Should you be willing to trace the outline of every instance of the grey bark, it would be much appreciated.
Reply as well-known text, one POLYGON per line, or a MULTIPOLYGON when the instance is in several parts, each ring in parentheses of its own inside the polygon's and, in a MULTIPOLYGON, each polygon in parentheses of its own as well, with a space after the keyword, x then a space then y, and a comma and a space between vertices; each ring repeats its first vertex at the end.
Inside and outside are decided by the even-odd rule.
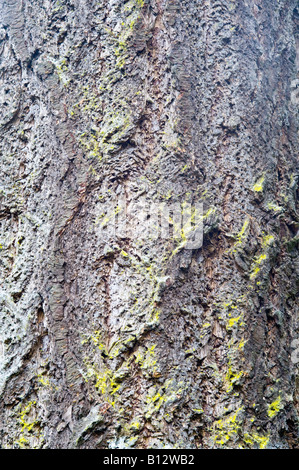
POLYGON ((0 206, 1 239, 0 328, 1 444, 2 448, 276 448, 298 448, 298 366, 294 340, 298 339, 298 228, 298 116, 299 8, 296 0, 204 0, 106 0, 101 2, 80 0, 40 1, 0 0, 1 159, 0 206), (142 240, 130 235, 109 237, 109 223, 117 211, 114 197, 123 195, 131 205, 146 197, 147 203, 203 203, 204 240, 201 249, 188 250, 175 239, 148 237, 142 240))

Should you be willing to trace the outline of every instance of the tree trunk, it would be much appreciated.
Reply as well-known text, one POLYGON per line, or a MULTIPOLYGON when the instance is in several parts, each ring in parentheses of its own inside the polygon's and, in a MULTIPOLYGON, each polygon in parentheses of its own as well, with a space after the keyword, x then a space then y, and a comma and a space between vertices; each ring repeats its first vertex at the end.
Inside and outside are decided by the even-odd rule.
POLYGON ((1 63, 1 154, 0 209, 1 239, 0 330, 1 444, 3 448, 294 448, 298 446, 298 349, 299 239, 298 198, 299 10, 297 0, 128 0, 56 0, 1 0, 0 33, 1 63), (201 214, 192 213, 203 233, 203 246, 187 246, 188 237, 171 216, 174 207, 190 206, 203 208, 201 214), (162 237, 153 215, 137 224, 135 214, 143 203, 156 210, 159 205, 170 210, 170 234, 162 237), (140 228, 149 227, 145 236, 138 236, 140 228), (127 218, 119 201, 127 203, 127 218))

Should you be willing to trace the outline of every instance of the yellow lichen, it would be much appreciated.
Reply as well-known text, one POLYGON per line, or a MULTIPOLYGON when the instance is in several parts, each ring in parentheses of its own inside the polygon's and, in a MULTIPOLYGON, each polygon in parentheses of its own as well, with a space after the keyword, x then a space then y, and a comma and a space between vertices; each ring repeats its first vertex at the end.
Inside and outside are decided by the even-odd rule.
POLYGON ((228 330, 232 329, 234 326, 238 324, 242 316, 242 315, 237 316, 239 317, 230 318, 227 323, 226 328, 228 330))
POLYGON ((253 190, 256 192, 262 192, 263 190, 265 178, 265 176, 262 176, 255 184, 253 187, 253 190))
POLYGON ((31 401, 19 412, 19 422, 21 425, 21 429, 19 437, 16 443, 22 448, 30 446, 30 438, 33 437, 39 439, 42 437, 38 425, 38 420, 33 419, 31 412, 35 413, 34 408, 36 404, 36 401, 31 401))
POLYGON ((281 397, 279 395, 278 397, 275 401, 268 405, 268 409, 267 413, 268 415, 271 419, 277 415, 281 409, 282 407, 281 401, 281 397))
POLYGON ((236 238, 237 240, 234 246, 237 247, 237 246, 242 244, 243 240, 247 237, 248 233, 249 223, 249 219, 246 219, 242 227, 241 231, 237 234, 236 238))
POLYGON ((229 416, 225 418, 217 420, 214 424, 213 429, 213 439, 216 445, 226 445, 230 440, 238 438, 238 433, 241 427, 242 420, 239 416, 240 412, 242 412, 244 408, 240 408, 229 416))
POLYGON ((264 449, 267 447, 269 440, 270 434, 263 436, 262 436, 257 433, 253 433, 249 434, 250 433, 245 433, 244 436, 244 442, 252 446, 256 443, 258 444, 260 449, 264 449))
POLYGON ((138 365, 139 363, 140 368, 148 371, 152 373, 150 374, 156 375, 157 370, 156 363, 157 365, 157 360, 155 351, 156 345, 154 344, 144 352, 141 347, 135 354, 135 358, 136 357, 135 361, 138 365))

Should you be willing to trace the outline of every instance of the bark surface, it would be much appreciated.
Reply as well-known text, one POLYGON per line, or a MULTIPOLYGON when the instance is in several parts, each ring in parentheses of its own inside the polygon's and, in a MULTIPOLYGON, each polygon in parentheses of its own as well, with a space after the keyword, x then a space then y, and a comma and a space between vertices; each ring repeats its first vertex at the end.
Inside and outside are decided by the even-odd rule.
POLYGON ((299 12, 298 0, 58 0, 0 0, 0 146, 1 150, 0 211, 0 309, 0 411, 1 447, 6 448, 298 448, 298 358, 294 341, 299 338, 298 308, 299 246, 298 190, 299 12), (114 237, 108 230, 120 209, 114 202, 122 195, 132 206, 145 199, 149 204, 202 203, 204 240, 201 249, 188 250, 175 236, 166 239, 153 235, 141 240, 128 232, 114 237))

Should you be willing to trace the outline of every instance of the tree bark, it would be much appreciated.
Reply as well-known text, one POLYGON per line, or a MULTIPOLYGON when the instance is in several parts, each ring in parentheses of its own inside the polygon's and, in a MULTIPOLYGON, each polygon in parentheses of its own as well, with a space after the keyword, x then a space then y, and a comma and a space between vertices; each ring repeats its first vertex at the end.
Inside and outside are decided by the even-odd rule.
POLYGON ((297 0, 128 0, 72 0, 46 1, 0 0, 1 161, 0 206, 1 239, 0 330, 1 444, 3 448, 298 448, 298 372, 296 346, 299 335, 298 311, 299 241, 298 197, 299 11, 297 0), (149 205, 202 204, 203 245, 191 250, 177 237, 175 223, 168 238, 159 237, 154 228, 146 238, 135 237, 136 219, 127 217, 127 231, 108 232, 122 209, 115 203, 123 197, 130 208, 145 200, 149 205))

